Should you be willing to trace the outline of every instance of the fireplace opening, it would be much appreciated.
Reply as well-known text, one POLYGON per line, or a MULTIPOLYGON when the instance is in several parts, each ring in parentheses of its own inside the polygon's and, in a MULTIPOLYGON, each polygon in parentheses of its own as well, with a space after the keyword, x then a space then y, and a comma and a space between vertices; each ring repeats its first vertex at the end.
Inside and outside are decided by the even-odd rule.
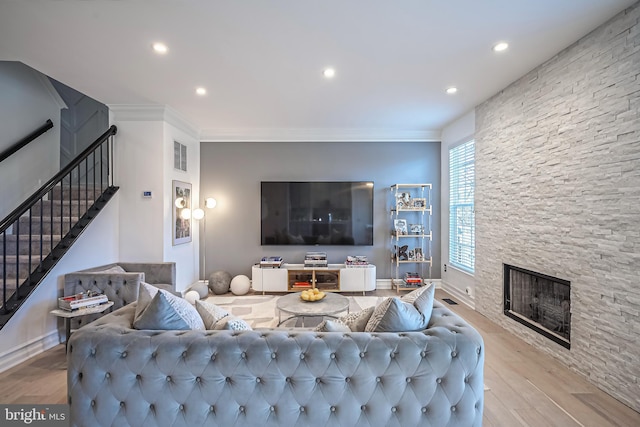
POLYGON ((571 311, 570 292, 570 282, 560 279, 506 264, 504 264, 504 314, 568 349, 570 348, 571 311))

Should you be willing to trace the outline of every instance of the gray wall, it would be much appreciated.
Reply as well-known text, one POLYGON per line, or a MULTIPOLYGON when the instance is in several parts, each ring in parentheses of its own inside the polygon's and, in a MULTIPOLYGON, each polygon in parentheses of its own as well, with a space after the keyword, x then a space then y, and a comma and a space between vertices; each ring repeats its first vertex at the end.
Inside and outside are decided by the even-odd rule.
POLYGON ((200 207, 207 196, 217 198, 218 206, 206 214, 206 266, 207 275, 216 270, 226 270, 233 275, 244 274, 251 277, 251 266, 264 256, 281 255, 287 263, 302 263, 306 251, 315 250, 327 251, 329 263, 343 263, 347 255, 366 255, 377 268, 377 279, 391 278, 390 253, 390 237, 391 225, 388 205, 391 183, 431 183, 435 186, 432 194, 434 239, 432 244, 434 256, 433 278, 440 278, 440 142, 371 142, 353 142, 345 143, 329 142, 275 143, 269 142, 233 143, 202 142, 201 149, 200 207), (350 181, 374 181, 374 245, 353 247, 329 246, 260 246, 260 182, 269 180, 350 181))
POLYGON ((640 410, 640 339, 640 283, 640 81, 640 3, 599 28, 479 106, 476 111, 476 215, 477 235, 476 258, 476 309, 537 347, 551 354, 604 390, 636 410, 640 410), (538 335, 502 314, 503 287, 502 268, 503 262, 571 281, 572 326, 571 351, 538 335))

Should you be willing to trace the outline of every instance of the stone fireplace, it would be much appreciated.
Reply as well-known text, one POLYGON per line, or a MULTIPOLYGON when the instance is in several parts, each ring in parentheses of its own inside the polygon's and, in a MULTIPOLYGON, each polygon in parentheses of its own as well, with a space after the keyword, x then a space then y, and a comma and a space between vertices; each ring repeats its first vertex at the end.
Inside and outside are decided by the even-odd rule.
POLYGON ((568 349, 570 348, 571 315, 570 283, 571 282, 503 263, 504 273, 504 314, 568 349))

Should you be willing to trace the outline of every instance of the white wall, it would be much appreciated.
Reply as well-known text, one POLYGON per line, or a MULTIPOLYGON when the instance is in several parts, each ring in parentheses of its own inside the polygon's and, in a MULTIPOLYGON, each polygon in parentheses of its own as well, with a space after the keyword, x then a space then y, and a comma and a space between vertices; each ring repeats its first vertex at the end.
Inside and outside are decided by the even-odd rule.
POLYGON ((55 126, 1 163, 0 170, 0 201, 0 217, 4 218, 18 206, 31 194, 52 177, 59 169, 60 111, 65 105, 57 94, 46 76, 19 62, 0 61, 0 128, 2 132, 0 139, 0 151, 7 149, 45 123, 50 118, 55 126))
POLYGON ((199 194, 199 179, 200 171, 198 134, 190 124, 183 121, 174 111, 164 106, 131 106, 111 105, 112 123, 118 127, 116 138, 116 160, 115 171, 116 181, 124 184, 121 189, 121 195, 119 260, 131 262, 176 262, 176 281, 178 290, 183 290, 198 279, 199 236, 198 229, 192 227, 193 238, 191 242, 174 246, 172 240, 173 214, 172 181, 177 180, 192 183, 193 203, 196 207, 199 194), (173 168, 174 140, 187 146, 187 173, 173 168), (143 191, 152 191, 152 198, 142 198, 143 191))
POLYGON ((164 193, 166 201, 163 208, 164 218, 162 227, 163 233, 164 261, 173 261, 177 264, 176 275, 177 289, 182 291, 199 278, 200 223, 192 219, 191 229, 192 233, 192 241, 184 244, 173 246, 172 229, 174 222, 173 214, 174 210, 172 188, 172 180, 192 183, 192 199, 191 203, 192 209, 203 207, 204 203, 200 196, 200 140, 190 129, 185 129, 185 126, 176 126, 172 121, 164 123, 164 161, 165 175, 163 181, 164 193), (174 140, 187 146, 187 171, 182 171, 174 168, 174 140))
POLYGON ((63 295, 63 275, 70 272, 118 261, 118 235, 112 231, 118 229, 119 194, 117 193, 86 229, 67 253, 33 292, 29 299, 0 331, 0 372, 60 343, 64 336, 64 323, 48 312, 57 308, 57 298, 63 295))
POLYGON ((474 276, 468 273, 453 267, 449 263, 449 150, 454 147, 473 138, 475 130, 475 110, 472 110, 448 125, 443 129, 441 147, 441 226, 442 288, 469 305, 474 306, 475 284, 474 276))

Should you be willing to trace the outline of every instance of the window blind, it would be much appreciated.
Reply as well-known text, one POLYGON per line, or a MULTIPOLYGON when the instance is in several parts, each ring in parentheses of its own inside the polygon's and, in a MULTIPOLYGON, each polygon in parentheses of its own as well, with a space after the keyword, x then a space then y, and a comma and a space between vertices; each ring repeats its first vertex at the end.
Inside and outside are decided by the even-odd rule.
POLYGON ((454 266, 470 273, 474 273, 475 257, 475 219, 474 200, 475 178, 475 141, 471 140, 449 150, 449 171, 450 184, 449 193, 450 197, 449 208, 449 263, 454 266))

